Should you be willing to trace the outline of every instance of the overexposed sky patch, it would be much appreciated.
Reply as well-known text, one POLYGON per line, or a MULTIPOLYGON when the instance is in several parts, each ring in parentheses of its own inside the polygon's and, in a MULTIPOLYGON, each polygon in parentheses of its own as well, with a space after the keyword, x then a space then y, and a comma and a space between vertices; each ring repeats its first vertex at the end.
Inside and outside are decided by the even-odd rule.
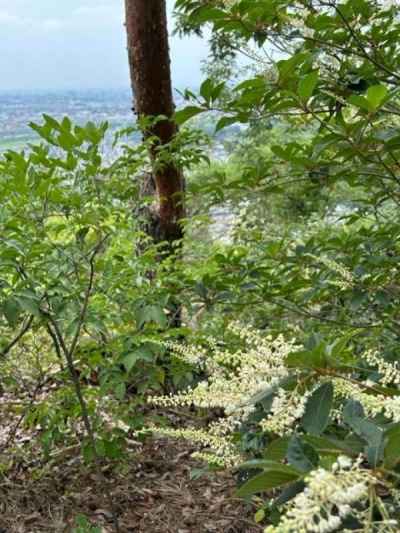
MULTIPOLYGON (((27 89, 62 89, 117 88, 129 87, 129 81, 124 23, 124 0, 0 0, 0 90, 27 89)), ((170 37, 174 87, 196 86, 201 81, 200 62, 208 56, 206 43, 197 38, 185 38, 181 40, 175 36, 170 37)), ((174 0, 167 0, 169 13, 171 15, 174 0)), ((170 15, 170 32, 174 26, 170 15)))

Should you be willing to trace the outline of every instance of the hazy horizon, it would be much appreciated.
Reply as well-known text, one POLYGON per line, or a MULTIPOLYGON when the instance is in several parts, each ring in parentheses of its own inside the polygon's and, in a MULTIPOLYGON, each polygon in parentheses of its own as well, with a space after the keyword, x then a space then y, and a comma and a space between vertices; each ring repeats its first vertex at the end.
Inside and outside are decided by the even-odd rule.
MULTIPOLYGON (((130 90, 130 82, 124 22, 124 0, 103 0, 99 3, 95 0, 70 0, 65 3, 52 0, 15 0, 11 3, 7 0, 0 0, 0 29, 2 36, 2 53, 0 57, 0 69, 1 75, 0 92, 63 92, 85 90, 130 90)), ((207 46, 205 42, 195 37, 180 39, 176 36, 172 36, 173 22, 171 14, 175 0, 167 0, 168 7, 173 84, 174 88, 195 87, 200 83, 202 77, 200 69, 201 61, 207 57, 207 46)))

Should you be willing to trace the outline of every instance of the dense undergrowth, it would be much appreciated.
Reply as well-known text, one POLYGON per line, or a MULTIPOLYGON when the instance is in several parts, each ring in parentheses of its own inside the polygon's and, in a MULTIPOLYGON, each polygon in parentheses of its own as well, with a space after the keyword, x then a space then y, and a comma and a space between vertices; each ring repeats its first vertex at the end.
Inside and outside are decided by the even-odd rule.
MULTIPOLYGON (((17 417, 1 446, 1 473, 6 476, 18 456, 38 455, 39 442, 44 465, 61 449, 78 446, 87 464, 123 466, 132 439, 147 439, 149 433, 188 440, 197 446, 195 454, 206 466, 195 475, 210 475, 223 469, 236 474, 239 496, 258 503, 255 519, 269 532, 343 531, 392 532, 399 531, 400 491, 399 240, 400 145, 399 128, 399 24, 397 11, 390 3, 362 0, 344 2, 178 1, 182 31, 201 32, 204 24, 213 24, 213 46, 221 65, 202 86, 199 96, 187 91, 188 106, 175 115, 182 128, 173 146, 160 153, 160 164, 173 157, 186 172, 188 213, 182 247, 163 260, 163 244, 155 244, 146 236, 138 213, 140 176, 148 167, 146 145, 127 146, 113 163, 103 162, 100 149, 108 125, 78 126, 46 116, 42 125, 33 125, 41 141, 22 152, 7 151, 0 158, 0 275, 1 391, 17 417), (205 137, 188 120, 207 113, 215 116, 217 130, 238 122, 245 126, 223 139, 229 158, 207 162, 205 137), (225 62, 240 50, 252 58, 252 74, 235 85, 225 62), (222 240, 213 235, 213 214, 218 207, 231 215, 222 240), (28 446, 15 439, 21 426, 32 433, 28 446), (171 421, 170 409, 185 417, 171 421), (181 325, 176 320, 177 301, 181 310, 181 325)), ((118 512, 112 511, 117 528, 118 512)))

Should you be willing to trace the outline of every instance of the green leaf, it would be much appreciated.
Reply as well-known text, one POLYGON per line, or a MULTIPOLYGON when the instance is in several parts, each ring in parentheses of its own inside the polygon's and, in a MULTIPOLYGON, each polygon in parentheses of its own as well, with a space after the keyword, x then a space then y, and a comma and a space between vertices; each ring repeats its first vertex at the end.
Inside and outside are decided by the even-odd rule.
POLYGON ((217 123, 215 130, 216 133, 225 128, 237 122, 237 118, 235 117, 222 117, 217 123))
POLYGON ((312 95, 318 83, 319 75, 317 71, 314 71, 301 80, 300 81, 298 87, 298 94, 302 100, 307 101, 312 95))
POLYGON ((286 457, 288 446, 290 441, 290 437, 282 437, 275 440, 268 446, 263 455, 266 460, 278 461, 282 461, 286 457))
POLYGON ((176 112, 174 116, 175 120, 175 121, 178 125, 182 125, 190 119, 199 114, 205 112, 205 109, 199 107, 193 106, 188 106, 183 109, 176 112))
POLYGON ((133 352, 126 355, 123 359, 122 364, 123 364, 127 372, 130 372, 140 358, 139 354, 137 352, 133 352))
POLYGON ((255 476, 238 489, 236 493, 237 497, 242 497, 255 494, 286 485, 299 479, 302 476, 292 468, 286 465, 282 465, 278 463, 273 464, 262 473, 255 476))
POLYGON ((205 6, 207 7, 202 7, 193 12, 192 16, 194 21, 198 24, 202 24, 206 22, 211 22, 215 20, 220 19, 225 17, 225 13, 221 10, 216 8, 205 6))
POLYGON ((208 78, 201 84, 200 89, 200 94, 207 102, 211 100, 214 85, 213 80, 208 78))
POLYGON ((284 505, 290 501, 305 489, 305 484, 303 480, 295 482, 292 484, 284 488, 274 502, 274 506, 278 506, 284 505))
POLYGON ((292 368, 304 368, 309 369, 320 368, 324 368, 327 366, 326 347, 323 342, 311 350, 304 350, 292 353, 287 357, 286 361, 288 366, 292 368))
POLYGON ((373 109, 378 109, 384 101, 388 95, 388 91, 385 86, 381 85, 375 85, 370 87, 367 91, 366 97, 368 102, 369 102, 373 109))
POLYGON ((368 460, 372 467, 376 467, 383 457, 384 445, 384 433, 382 429, 374 423, 364 417, 364 411, 360 403, 350 399, 343 410, 343 419, 346 424, 350 426, 353 431, 367 443, 365 450, 368 460))
POLYGON ((347 447, 341 442, 336 442, 331 439, 323 437, 311 435, 304 435, 302 438, 308 443, 312 445, 315 450, 321 455, 341 455, 344 451, 348 452, 352 450, 347 447))
POLYGON ((274 396, 276 392, 276 388, 267 387, 266 389, 262 390, 250 398, 246 404, 246 405, 250 405, 261 404, 266 400, 268 400, 274 396))
POLYGON ((264 509, 260 508, 255 514, 254 519, 257 524, 262 522, 264 519, 266 514, 264 509))
POLYGON ((163 310, 160 306, 154 305, 148 305, 150 306, 141 307, 136 310, 136 317, 137 325, 139 329, 143 327, 145 323, 155 323, 164 328, 167 324, 167 318, 163 310))
POLYGON ((301 422, 304 430, 313 435, 321 435, 326 428, 329 422, 329 418, 333 402, 334 392, 332 384, 331 382, 322 384, 319 388, 314 391, 308 400, 306 405, 304 414, 301 422))
POLYGON ((33 298, 32 298, 25 296, 18 296, 16 299, 23 310, 35 316, 40 316, 40 308, 38 302, 33 298))
POLYGON ((307 472, 311 470, 317 466, 319 461, 319 457, 317 453, 313 447, 309 444, 300 440, 295 434, 290 440, 287 452, 287 458, 289 463, 300 471, 307 472))
POLYGON ((348 102, 353 105, 368 112, 374 111, 375 108, 372 105, 364 96, 353 94, 348 98, 348 102))
POLYGON ((115 395, 118 400, 122 400, 125 398, 126 392, 126 384, 122 382, 117 384, 114 390, 115 395))
POLYGON ((21 312, 21 308, 16 300, 12 299, 7 299, 4 303, 2 307, 3 312, 6 319, 10 326, 13 327, 18 323, 18 319, 21 312))
POLYGON ((385 437, 384 458, 385 466, 388 468, 393 468, 400 463, 400 424, 398 423, 393 426, 386 431, 384 437, 385 437))
POLYGON ((148 348, 143 347, 135 350, 129 353, 122 359, 122 363, 128 373, 131 371, 138 361, 144 361, 153 362, 153 356, 148 348))

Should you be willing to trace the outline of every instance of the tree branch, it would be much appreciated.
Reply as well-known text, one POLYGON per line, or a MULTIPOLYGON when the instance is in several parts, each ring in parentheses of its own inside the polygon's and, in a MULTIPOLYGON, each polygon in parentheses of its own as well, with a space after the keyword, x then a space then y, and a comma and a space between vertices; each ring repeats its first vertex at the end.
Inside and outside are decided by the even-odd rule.
POLYGON ((0 353, 0 358, 5 358, 12 349, 23 337, 30 329, 32 325, 34 320, 34 316, 30 314, 30 316, 23 326, 21 330, 18 334, 0 353))

